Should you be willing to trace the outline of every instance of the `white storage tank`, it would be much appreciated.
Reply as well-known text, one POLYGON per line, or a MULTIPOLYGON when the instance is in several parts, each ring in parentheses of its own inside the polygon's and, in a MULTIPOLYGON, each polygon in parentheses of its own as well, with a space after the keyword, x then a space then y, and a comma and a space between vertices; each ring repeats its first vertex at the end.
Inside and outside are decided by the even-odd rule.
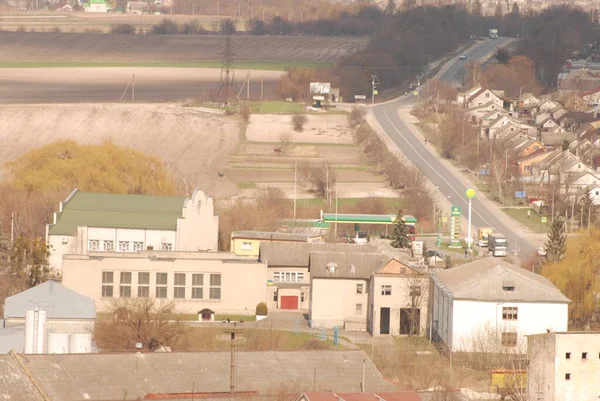
POLYGON ((35 310, 26 310, 25 329, 25 354, 44 354, 44 349, 46 337, 46 320, 47 312, 44 310, 40 310, 36 308, 35 310))
POLYGON ((79 333, 77 334, 72 334, 70 340, 70 354, 83 353, 91 353, 92 337, 90 333, 79 333))
POLYGON ((65 354, 69 353, 69 333, 48 333, 47 350, 47 354, 65 354))

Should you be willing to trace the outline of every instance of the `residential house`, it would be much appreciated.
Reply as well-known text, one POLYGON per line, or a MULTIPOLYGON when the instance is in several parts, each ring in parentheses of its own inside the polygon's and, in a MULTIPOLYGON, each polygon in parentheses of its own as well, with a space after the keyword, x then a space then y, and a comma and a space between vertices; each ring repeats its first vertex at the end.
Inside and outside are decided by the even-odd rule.
POLYGON ((106 0, 85 0, 87 1, 83 4, 84 12, 105 13, 106 13, 113 8, 112 7, 106 0))
POLYGON ((543 145, 548 149, 562 149, 563 146, 569 144, 576 139, 575 134, 567 132, 542 132, 541 137, 543 145))
POLYGON ((497 258, 489 257, 464 264, 432 275, 429 310, 432 334, 434 341, 441 342, 452 351, 477 351, 477 341, 488 341, 492 344, 497 343, 508 350, 520 353, 526 346, 525 336, 553 331, 565 331, 568 327, 568 307, 570 300, 546 278, 497 258))
POLYGON ((372 393, 368 392, 350 393, 316 392, 311 392, 303 393, 294 401, 421 401, 422 399, 417 392, 406 390, 407 391, 395 392, 382 392, 372 393))
POLYGON ((367 330, 375 336, 381 335, 422 334, 425 330, 427 313, 428 279, 425 274, 396 259, 389 259, 379 254, 330 254, 317 252, 311 254, 311 289, 310 320, 315 327, 330 327, 337 326, 346 330, 367 330))
POLYGON ((527 336, 528 345, 527 392, 529 396, 541 401, 567 401, 571 400, 586 401, 597 401, 600 396, 600 381, 598 377, 600 370, 600 332, 573 332, 559 331, 527 336))
POLYGON ((14 350, 20 353, 71 353, 92 352, 92 334, 94 330, 96 315, 96 309, 94 300, 53 281, 49 281, 7 298, 4 304, 4 315, 3 326, 0 330, 0 354, 7 353, 14 350), (27 331, 31 339, 36 341, 36 345, 25 340, 27 331), (36 320, 39 328, 35 331, 36 320), (36 332, 33 336, 30 330, 36 332))
POLYGON ((138 14, 151 13, 152 11, 149 6, 147 2, 143 1, 128 1, 126 5, 126 12, 129 13, 134 14, 138 14))
POLYGON ((298 242, 302 243, 317 242, 323 242, 324 236, 322 232, 317 233, 305 234, 270 232, 248 231, 236 231, 231 234, 231 240, 230 249, 237 255, 251 255, 258 256, 260 252, 260 244, 268 242, 298 242))
POLYGON ((521 108, 527 108, 536 106, 540 104, 541 100, 541 99, 533 95, 532 93, 527 92, 523 94, 522 94, 519 99, 519 104, 521 108))
POLYGON ((537 128, 530 126, 525 122, 508 115, 503 115, 498 118, 486 124, 487 123, 482 122, 482 126, 483 134, 489 138, 494 138, 501 141, 505 140, 505 137, 509 134, 518 130, 525 131, 529 135, 535 136, 537 133, 537 128), (502 136, 498 134, 502 132, 502 136), (509 129, 506 129, 507 125, 509 129))
POLYGON ((151 250, 134 253, 100 252, 89 252, 84 255, 65 255, 63 259, 63 285, 95 300, 98 310, 108 310, 115 299, 146 298, 175 301, 178 311, 185 313, 199 313, 203 319, 210 320, 214 314, 230 314, 253 315, 257 304, 266 301, 267 273, 267 265, 251 256, 239 256, 225 252, 197 252, 155 251, 151 250))
POLYGON ((460 105, 467 106, 467 99, 468 99, 483 89, 480 85, 477 85, 472 88, 468 89, 467 91, 463 92, 457 94, 457 103, 460 105))
MULTIPOLYGON (((3 380, 2 392, 12 400, 27 401, 62 401, 69 400, 116 401, 125 399, 139 399, 192 398, 212 401, 237 399, 231 396, 229 375, 231 363, 231 353, 227 351, 214 352, 181 352, 115 353, 76 355, 55 355, 50 358, 43 355, 27 355, 26 359, 19 355, 0 355, 0 376, 3 380), (202 384, 197 383, 201 371, 202 384)), ((235 393, 244 398, 269 398, 276 392, 292 384, 299 388, 330 392, 362 392, 361 383, 366 382, 366 388, 373 392, 390 392, 401 391, 397 385, 385 379, 363 350, 304 350, 300 351, 274 351, 236 352, 235 393)))
POLYGON ((559 103, 555 101, 550 99, 546 99, 541 102, 538 108, 538 114, 544 112, 548 112, 555 109, 561 105, 559 103))
POLYGON ((529 156, 536 152, 545 151, 545 148, 541 142, 537 139, 528 137, 527 140, 521 142, 517 144, 514 148, 516 152, 518 158, 524 158, 529 156))
POLYGON ((421 271, 411 268, 397 259, 391 259, 380 268, 371 274, 369 294, 369 315, 368 323, 369 331, 374 335, 390 334, 395 335, 406 335, 410 334, 419 335, 424 334, 427 324, 427 304, 429 293, 429 277, 421 271))
POLYGON ((370 281, 371 274, 384 264, 386 257, 378 253, 345 253, 311 252, 310 257, 310 302, 309 317, 312 327, 322 327, 331 328, 335 326, 348 330, 367 330, 370 281))
POLYGON ((59 206, 59 211, 54 213, 52 223, 47 225, 46 239, 51 248, 50 267, 61 271, 63 254, 85 255, 91 252, 120 252, 131 253, 151 249, 170 251, 209 251, 216 252, 218 248, 218 217, 214 212, 214 200, 201 190, 196 190, 190 197, 88 193, 80 192, 76 189, 59 206))
MULTIPOLYGON (((517 159, 517 163, 521 176, 531 176, 533 172, 533 165, 538 165, 549 156, 552 152, 548 151, 544 149, 540 149, 526 156, 517 159)), ((559 150, 555 152, 560 152, 559 150)))
POLYGON ((332 244, 315 242, 311 243, 268 242, 261 244, 259 260, 268 265, 267 305, 270 310, 279 309, 291 309, 308 310, 310 302, 311 281, 310 264, 311 260, 310 256, 312 252, 325 252, 331 254, 346 254, 375 253, 376 249, 370 245, 342 244, 332 244))
POLYGON ((583 99, 588 106, 593 107, 600 105, 600 87, 597 87, 593 89, 583 93, 582 96, 583 99))
POLYGON ((480 106, 491 102, 497 106, 495 107, 503 108, 504 100, 502 99, 503 93, 482 88, 478 91, 474 93, 467 98, 465 103, 466 107, 471 108, 476 106, 480 106))
POLYGON ((573 194, 578 193, 585 189, 585 188, 598 186, 600 183, 600 174, 596 172, 588 171, 583 171, 579 173, 574 173, 566 175, 561 181, 560 193, 564 193, 573 194))
POLYGON ((595 184, 597 185, 591 185, 583 189, 589 191, 590 197, 592 200, 592 204, 598 206, 596 205, 600 205, 600 185, 595 184))
POLYGON ((476 123, 491 113, 498 111, 502 113, 506 113, 503 108, 492 101, 490 101, 482 105, 475 106, 466 110, 464 114, 468 115, 472 124, 476 123))

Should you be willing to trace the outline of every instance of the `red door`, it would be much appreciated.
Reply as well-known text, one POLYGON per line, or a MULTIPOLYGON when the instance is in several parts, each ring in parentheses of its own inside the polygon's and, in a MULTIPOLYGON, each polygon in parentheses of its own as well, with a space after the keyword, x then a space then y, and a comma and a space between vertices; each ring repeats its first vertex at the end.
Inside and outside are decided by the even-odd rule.
POLYGON ((281 304, 280 308, 283 309, 293 310, 298 309, 298 296, 282 296, 281 299, 281 304))

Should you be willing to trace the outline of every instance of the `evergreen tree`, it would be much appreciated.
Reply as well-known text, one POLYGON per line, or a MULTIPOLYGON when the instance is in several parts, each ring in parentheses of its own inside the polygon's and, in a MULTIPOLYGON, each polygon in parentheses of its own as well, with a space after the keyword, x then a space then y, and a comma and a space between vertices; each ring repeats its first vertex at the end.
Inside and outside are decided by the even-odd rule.
POLYGON ((519 6, 515 1, 512 6, 511 13, 516 15, 520 14, 520 10, 519 6))
POLYGON ((52 270, 49 266, 48 258, 50 254, 49 246, 40 238, 30 238, 20 237, 16 239, 11 251, 11 257, 10 261, 11 273, 17 277, 25 281, 29 287, 33 287, 44 282, 54 278, 52 270))
POLYGON ((409 232, 409 229, 403 219, 403 211, 400 209, 397 214, 396 221, 392 234, 391 246, 395 248, 411 248, 411 241, 408 236, 409 232))
POLYGON ((546 248, 548 260, 552 262, 558 262, 564 257, 566 249, 566 240, 565 225, 564 220, 560 217, 556 217, 553 222, 551 226, 550 231, 548 234, 548 239, 545 246, 546 248))
POLYGON ((579 200, 579 202, 581 209, 581 216, 580 227, 587 227, 590 213, 593 206, 593 201, 590 194, 590 188, 587 186, 579 200))
POLYGON ((10 243, 9 239, 4 233, 0 232, 0 266, 1 266, 8 260, 10 251, 10 243))

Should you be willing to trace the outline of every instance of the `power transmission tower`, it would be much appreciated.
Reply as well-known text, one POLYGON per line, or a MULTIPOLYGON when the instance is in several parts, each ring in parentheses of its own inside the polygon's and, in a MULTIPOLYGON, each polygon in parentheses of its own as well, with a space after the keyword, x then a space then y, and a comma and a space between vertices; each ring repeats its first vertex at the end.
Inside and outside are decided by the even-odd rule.
POLYGON ((238 103, 239 99, 234 90, 235 74, 233 66, 233 58, 235 55, 233 51, 232 44, 230 36, 226 36, 225 41, 225 48, 222 54, 223 58, 220 76, 219 89, 216 101, 219 103, 223 103, 226 105, 235 105, 238 103))

